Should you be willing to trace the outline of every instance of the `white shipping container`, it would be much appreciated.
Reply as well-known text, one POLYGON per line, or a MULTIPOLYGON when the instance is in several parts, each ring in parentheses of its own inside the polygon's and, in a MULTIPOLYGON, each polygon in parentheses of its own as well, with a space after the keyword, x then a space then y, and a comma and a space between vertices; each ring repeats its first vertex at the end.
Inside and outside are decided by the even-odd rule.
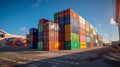
POLYGON ((85 25, 85 19, 80 16, 79 17, 79 22, 85 25))

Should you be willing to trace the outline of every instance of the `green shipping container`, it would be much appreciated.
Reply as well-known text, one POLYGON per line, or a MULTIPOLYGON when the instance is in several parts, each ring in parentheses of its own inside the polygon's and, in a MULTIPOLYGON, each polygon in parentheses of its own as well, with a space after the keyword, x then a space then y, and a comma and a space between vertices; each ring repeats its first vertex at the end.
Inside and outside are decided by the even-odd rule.
POLYGON ((79 34, 71 33, 66 33, 65 36, 65 41, 70 41, 75 42, 79 42, 79 34))
POLYGON ((90 38, 90 42, 94 42, 94 38, 90 38))
POLYGON ((56 13, 54 15, 54 20, 58 20, 59 15, 60 14, 56 13))
POLYGON ((72 40, 71 41, 75 42, 79 42, 79 34, 72 33, 71 36, 72 34, 72 40))
POLYGON ((38 42, 37 50, 43 50, 43 42, 38 42))
POLYGON ((79 49, 79 42, 72 42, 69 41, 65 42, 65 49, 71 50, 74 49, 79 49))
POLYGON ((93 33, 93 29, 90 29, 90 33, 94 34, 93 33))
POLYGON ((38 26, 38 32, 43 32, 43 24, 39 23, 38 26))

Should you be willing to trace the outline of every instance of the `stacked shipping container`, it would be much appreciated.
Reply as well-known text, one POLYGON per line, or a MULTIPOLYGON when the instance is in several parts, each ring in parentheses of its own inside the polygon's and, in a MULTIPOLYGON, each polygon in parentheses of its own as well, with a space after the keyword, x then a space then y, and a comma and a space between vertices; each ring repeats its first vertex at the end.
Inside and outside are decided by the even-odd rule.
POLYGON ((38 28, 38 50, 53 50, 70 49, 75 49, 84 48, 93 47, 97 46, 97 42, 99 42, 99 45, 100 45, 102 41, 102 37, 98 35, 97 36, 97 32, 96 29, 83 18, 76 13, 71 9, 69 9, 59 12, 55 13, 54 16, 54 23, 46 19, 42 19, 39 21, 38 28), (98 40, 99 38, 99 41, 98 40))
POLYGON ((29 32, 29 45, 27 45, 31 48, 37 48, 38 36, 38 29, 34 28, 31 28, 29 32))
POLYGON ((85 27, 86 24, 85 19, 80 16, 79 17, 79 21, 80 25, 79 23, 80 27, 80 48, 86 48, 87 47, 86 44, 86 25, 85 27))
POLYGON ((60 29, 59 30, 59 34, 57 35, 61 36, 57 39, 59 39, 59 43, 60 42, 66 43, 64 44, 66 49, 78 49, 78 47, 81 48, 93 47, 97 46, 97 33, 96 29, 83 18, 76 13, 71 9, 67 9, 67 10, 62 11, 54 14, 54 19, 55 23, 58 23, 60 29), (76 45, 73 45, 74 44, 76 45))
POLYGON ((38 50, 58 50, 59 43, 58 42, 58 25, 57 24, 50 21, 46 19, 42 19, 39 21, 38 28, 38 50))
POLYGON ((72 10, 70 9, 65 10, 57 13, 55 13, 54 17, 55 15, 54 19, 55 23, 58 23, 60 29, 59 30, 59 42, 63 49, 65 46, 65 49, 79 49, 79 27, 78 23, 79 25, 78 20, 79 19, 77 14, 72 10), (57 15, 59 16, 56 16, 57 15))

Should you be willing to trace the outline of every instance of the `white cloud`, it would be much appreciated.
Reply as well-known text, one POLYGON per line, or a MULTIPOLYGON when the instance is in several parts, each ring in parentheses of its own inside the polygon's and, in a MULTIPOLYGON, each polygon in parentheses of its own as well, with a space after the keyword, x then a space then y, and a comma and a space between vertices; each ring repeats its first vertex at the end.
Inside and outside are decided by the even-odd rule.
POLYGON ((30 7, 34 7, 32 8, 36 7, 35 8, 39 7, 39 6, 42 1, 43 0, 37 0, 37 2, 30 7))
POLYGON ((114 18, 111 18, 110 20, 110 24, 114 25, 118 24, 116 23, 114 18))
POLYGON ((101 24, 100 24, 96 27, 99 28, 103 25, 101 24))
POLYGON ((104 35, 105 37, 108 36, 108 33, 105 33, 104 35))
POLYGON ((26 33, 27 29, 25 27, 21 27, 23 28, 20 28, 20 30, 22 33, 26 33))

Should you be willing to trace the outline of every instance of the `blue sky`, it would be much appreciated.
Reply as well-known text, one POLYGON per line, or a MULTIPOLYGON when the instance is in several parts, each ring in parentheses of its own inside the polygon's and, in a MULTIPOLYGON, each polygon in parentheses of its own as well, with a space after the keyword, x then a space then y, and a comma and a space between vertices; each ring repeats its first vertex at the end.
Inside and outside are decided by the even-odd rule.
POLYGON ((53 21, 54 13, 58 12, 62 10, 64 10, 68 8, 71 8, 80 15, 84 18, 95 27, 97 28, 99 34, 103 36, 105 42, 108 42, 108 32, 111 32, 112 36, 112 40, 118 40, 118 36, 117 27, 115 25, 111 25, 110 23, 110 19, 114 17, 113 11, 113 7, 112 0, 0 0, 0 29, 2 29, 8 32, 9 33, 13 33, 19 35, 25 35, 24 31, 25 32, 29 30, 29 28, 33 27, 37 27, 38 22, 40 18, 46 18, 53 21))

